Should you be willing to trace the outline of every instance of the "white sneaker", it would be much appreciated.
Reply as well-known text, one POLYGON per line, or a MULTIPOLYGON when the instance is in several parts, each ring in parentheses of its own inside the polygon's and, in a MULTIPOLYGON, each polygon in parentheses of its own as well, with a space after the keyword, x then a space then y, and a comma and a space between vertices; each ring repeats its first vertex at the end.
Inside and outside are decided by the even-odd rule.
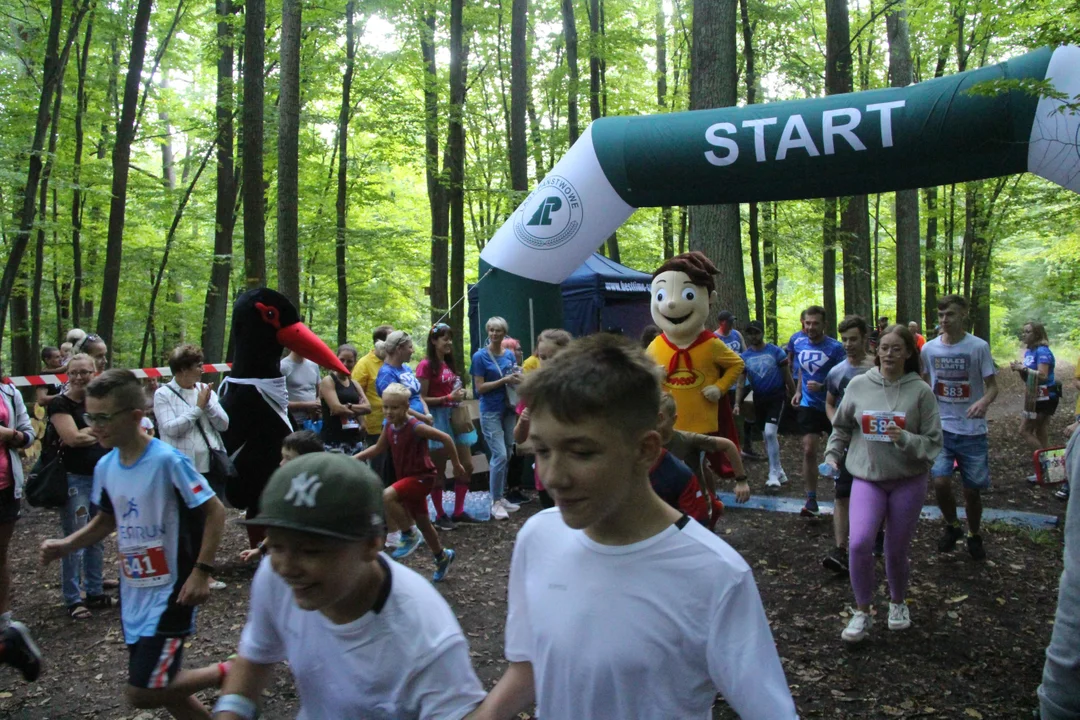
POLYGON ((514 513, 520 511, 520 505, 516 504, 510 502, 504 498, 503 498, 498 501, 502 505, 503 509, 510 513, 514 513))
POLYGON ((508 520, 509 516, 506 509, 502 506, 501 501, 497 501, 493 502, 491 508, 491 517, 495 520, 508 520))
POLYGON ((766 489, 778 489, 782 486, 778 476, 770 473, 770 475, 766 483, 766 489))
POLYGON ((223 590, 227 588, 227 584, 221 581, 214 579, 209 583, 209 589, 213 591, 218 590, 223 590))
POLYGON ((857 643, 863 641, 868 636, 870 628, 873 626, 873 618, 867 613, 862 611, 856 610, 844 631, 842 633, 842 640, 849 643, 857 643))
POLYGON ((396 549, 401 543, 401 535, 400 531, 394 531, 387 534, 385 542, 385 547, 389 549, 396 549))
POLYGON ((903 630, 908 629, 911 625, 910 616, 908 606, 904 603, 897 604, 890 602, 888 622, 888 626, 890 630, 903 630))
POLYGON ((778 476, 779 481, 781 485, 785 485, 790 481, 783 470, 780 470, 778 476))

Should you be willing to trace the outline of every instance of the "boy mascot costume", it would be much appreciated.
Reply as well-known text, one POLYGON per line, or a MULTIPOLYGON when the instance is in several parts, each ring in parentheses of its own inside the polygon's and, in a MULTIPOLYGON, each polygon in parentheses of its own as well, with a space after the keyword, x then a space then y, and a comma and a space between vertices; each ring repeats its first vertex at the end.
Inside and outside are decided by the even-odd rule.
MULTIPOLYGON (((714 276, 719 272, 706 255, 697 250, 671 257, 654 272, 651 287, 651 313, 653 321, 663 332, 648 347, 647 354, 667 372, 662 380, 663 389, 674 397, 677 410, 676 430, 730 438, 736 428, 725 396, 737 381, 744 367, 742 359, 705 326, 711 303, 716 297, 714 276)), ((711 467, 722 477, 733 477, 734 472, 724 453, 707 453, 711 467)))

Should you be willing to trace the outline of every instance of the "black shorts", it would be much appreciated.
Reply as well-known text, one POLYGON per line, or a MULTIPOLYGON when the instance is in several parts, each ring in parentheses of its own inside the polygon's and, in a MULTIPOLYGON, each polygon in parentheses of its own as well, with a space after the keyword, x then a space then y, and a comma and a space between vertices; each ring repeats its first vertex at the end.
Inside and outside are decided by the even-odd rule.
POLYGON ((1035 406, 1036 415, 1050 417, 1055 413, 1059 403, 1059 398, 1057 395, 1046 400, 1038 401, 1035 406))
POLYGON ((770 396, 763 396, 759 398, 758 394, 754 392, 753 402, 755 417, 755 423, 762 430, 766 424, 772 424, 779 425, 787 402, 785 396, 781 394, 770 396))
POLYGON ((797 411, 797 423, 800 433, 804 435, 824 433, 831 433, 832 427, 824 410, 819 410, 815 408, 800 406, 797 411))
POLYGON ((183 647, 186 636, 171 637, 154 636, 140 638, 136 643, 128 645, 129 653, 129 685, 144 689, 162 689, 168 686, 179 671, 182 663, 183 647))
POLYGON ((846 452, 844 458, 840 461, 839 474, 835 480, 834 495, 834 499, 845 499, 850 498, 853 484, 853 477, 846 468, 846 452))
MULTIPOLYGON (((14 523, 20 517, 20 512, 21 500, 15 497, 14 483, 0 492, 0 524, 14 523)), ((5 451, 0 448, 0 452, 5 451)))

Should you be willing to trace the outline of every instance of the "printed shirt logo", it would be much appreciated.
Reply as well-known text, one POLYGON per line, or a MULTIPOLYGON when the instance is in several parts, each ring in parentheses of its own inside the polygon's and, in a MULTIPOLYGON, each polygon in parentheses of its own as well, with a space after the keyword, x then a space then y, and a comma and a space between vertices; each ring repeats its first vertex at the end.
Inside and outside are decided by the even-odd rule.
POLYGON ((776 359, 770 355, 758 355, 744 360, 747 369, 756 379, 765 379, 777 366, 776 359))
POLYGON ((137 519, 139 516, 139 512, 137 503, 135 499, 132 498, 127 501, 127 508, 122 515, 122 520, 126 520, 130 517, 137 519))
POLYGON ((811 374, 816 374, 822 369, 828 360, 827 356, 823 351, 817 350, 801 350, 798 354, 799 363, 803 369, 811 374))
POLYGON ((291 487, 283 499, 287 502, 291 502, 296 507, 316 507, 316 495, 322 484, 318 475, 309 475, 305 472, 291 479, 291 487))
POLYGON ((583 214, 580 196, 572 184, 561 176, 549 175, 539 185, 515 213, 513 225, 514 234, 521 243, 534 249, 543 250, 558 248, 573 239, 581 227, 583 214))

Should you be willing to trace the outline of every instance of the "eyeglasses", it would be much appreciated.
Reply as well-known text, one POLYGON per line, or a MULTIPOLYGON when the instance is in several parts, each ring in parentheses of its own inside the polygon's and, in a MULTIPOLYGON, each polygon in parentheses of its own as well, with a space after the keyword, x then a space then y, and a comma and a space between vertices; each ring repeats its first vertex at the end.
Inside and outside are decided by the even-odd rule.
POLYGON ((75 370, 67 372, 68 377, 73 377, 90 376, 94 374, 94 371, 84 370, 75 370))
POLYGON ((89 426, 103 426, 114 420, 122 414, 134 410, 134 408, 125 408, 112 413, 84 413, 82 416, 85 423, 89 426))

